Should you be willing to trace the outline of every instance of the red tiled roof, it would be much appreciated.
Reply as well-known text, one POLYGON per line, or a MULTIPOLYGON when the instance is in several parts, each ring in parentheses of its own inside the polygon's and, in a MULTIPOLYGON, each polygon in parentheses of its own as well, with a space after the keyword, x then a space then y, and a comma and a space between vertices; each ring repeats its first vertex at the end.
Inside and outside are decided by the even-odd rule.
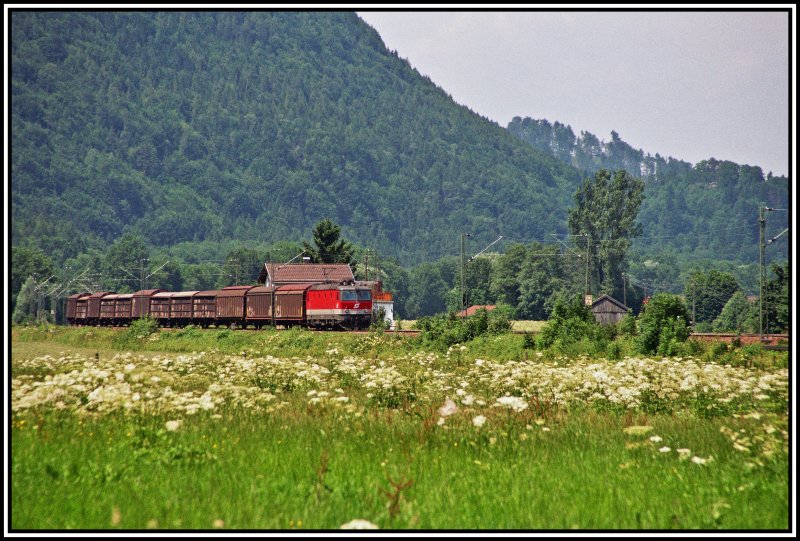
MULTIPOLYGON (((496 308, 496 305, 474 305, 466 309, 466 316, 468 317, 474 315, 479 309, 484 309, 489 312, 496 308)), ((465 311, 459 311, 458 315, 462 318, 465 314, 465 311)))
POLYGON ((354 276, 350 267, 348 264, 291 264, 275 266, 266 263, 259 278, 260 283, 263 283, 268 274, 273 284, 308 283, 341 282, 341 281, 354 280, 354 276))

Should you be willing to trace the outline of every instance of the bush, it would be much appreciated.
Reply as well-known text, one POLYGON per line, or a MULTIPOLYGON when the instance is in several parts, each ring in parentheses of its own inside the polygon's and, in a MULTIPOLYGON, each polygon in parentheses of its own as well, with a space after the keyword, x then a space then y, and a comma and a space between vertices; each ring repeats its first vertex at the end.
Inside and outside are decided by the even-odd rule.
POLYGON ((447 315, 439 315, 420 318, 415 326, 422 331, 421 335, 423 341, 436 343, 445 347, 460 343, 462 344, 481 336, 500 334, 511 331, 510 308, 499 306, 490 313, 483 309, 478 310, 475 314, 466 318, 458 317, 454 312, 447 315))
POLYGON ((619 333, 629 336, 634 336, 637 334, 637 330, 636 319, 633 315, 629 309, 629 313, 625 316, 619 324, 619 333))
POLYGON ((688 339, 689 331, 687 324, 689 319, 686 307, 682 299, 674 295, 661 293, 654 296, 648 303, 640 315, 639 325, 640 333, 637 340, 641 352, 645 354, 659 353, 664 354, 674 349, 673 343, 684 342, 688 339))
POLYGON ((158 320, 148 315, 146 316, 132 321, 130 326, 127 330, 127 333, 133 338, 139 339, 139 340, 147 338, 151 335, 158 332, 159 328, 158 320))
POLYGON ((582 298, 576 297, 572 302, 557 300, 547 324, 542 331, 539 341, 539 345, 542 349, 550 347, 557 343, 562 346, 572 344, 586 338, 603 341, 603 332, 590 310, 583 302, 582 298))
POLYGON ((622 358, 623 347, 620 341, 614 340, 607 345, 606 352, 609 358, 609 359, 618 360, 622 358))

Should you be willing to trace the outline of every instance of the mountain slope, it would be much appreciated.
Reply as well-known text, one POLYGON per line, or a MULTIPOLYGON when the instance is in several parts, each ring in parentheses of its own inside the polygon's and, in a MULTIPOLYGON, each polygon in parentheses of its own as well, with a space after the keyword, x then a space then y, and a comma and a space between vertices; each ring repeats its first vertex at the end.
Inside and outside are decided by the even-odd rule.
MULTIPOLYGON (((640 253, 679 252, 683 258, 706 258, 752 263, 758 261, 758 206, 763 205, 781 209, 789 208, 789 180, 785 177, 764 176, 762 168, 709 158, 694 165, 671 157, 665 159, 657 153, 653 156, 633 148, 612 131, 610 142, 602 142, 593 134, 584 131, 577 137, 569 126, 548 120, 515 117, 508 127, 509 131, 535 148, 548 152, 558 159, 579 169, 587 177, 601 168, 612 170, 622 168, 646 180, 645 198, 638 217, 645 234, 634 243, 634 249, 640 253)), ((788 213, 777 212, 767 218, 767 240, 787 227, 788 213)), ((768 259, 785 260, 788 255, 787 237, 783 236, 769 247, 768 259)))
POLYGON ((540 238, 553 231, 564 231, 566 211, 580 178, 576 170, 514 138, 509 132, 454 103, 448 95, 385 48, 376 32, 353 14, 341 12, 106 13, 13 11, 11 15, 12 243, 42 248, 57 262, 91 248, 102 248, 126 231, 139 233, 156 246, 203 240, 273 241, 307 239, 315 222, 327 216, 342 225, 344 237, 408 264, 457 253, 460 233, 473 232, 476 245, 502 235, 517 240, 540 238))

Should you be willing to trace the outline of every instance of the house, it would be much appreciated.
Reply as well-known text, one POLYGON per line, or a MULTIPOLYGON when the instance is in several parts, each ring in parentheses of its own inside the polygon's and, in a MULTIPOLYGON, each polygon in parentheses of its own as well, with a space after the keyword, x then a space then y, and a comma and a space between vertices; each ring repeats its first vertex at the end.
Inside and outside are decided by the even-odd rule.
POLYGON ((592 303, 591 310, 597 322, 604 325, 611 324, 618 324, 627 314, 629 309, 625 305, 613 298, 607 295, 603 295, 592 303))
POLYGON ((458 317, 468 317, 474 315, 479 309, 484 309, 489 312, 495 309, 497 305, 473 305, 468 308, 457 313, 458 317))
POLYGON ((339 283, 345 281, 354 281, 354 276, 351 267, 347 264, 313 264, 309 263, 293 264, 287 264, 265 263, 259 276, 258 281, 268 287, 305 283, 339 283))

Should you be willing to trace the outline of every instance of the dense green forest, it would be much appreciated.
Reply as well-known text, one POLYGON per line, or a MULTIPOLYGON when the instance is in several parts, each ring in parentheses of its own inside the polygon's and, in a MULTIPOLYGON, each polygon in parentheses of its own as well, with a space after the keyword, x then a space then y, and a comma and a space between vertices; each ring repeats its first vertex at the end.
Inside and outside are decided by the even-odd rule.
POLYGON ((455 236, 464 229, 487 241, 500 233, 526 240, 565 230, 563 212, 579 176, 575 170, 513 138, 500 127, 455 104, 448 95, 385 48, 377 33, 352 13, 50 12, 14 12, 11 17, 12 171, 13 244, 39 247, 57 261, 109 244, 126 231, 138 234, 155 247, 189 241, 300 241, 318 220, 327 217, 340 224, 348 238, 411 264, 459 251, 455 236))
MULTIPOLYGON (((623 169, 645 180, 645 198, 638 217, 644 228, 643 234, 634 240, 633 253, 645 256, 658 254, 667 259, 688 261, 705 259, 733 261, 744 264, 758 262, 758 207, 763 205, 783 209, 789 209, 789 180, 782 176, 765 175, 760 167, 709 158, 694 165, 671 157, 665 158, 657 153, 652 156, 634 148, 620 138, 617 132, 611 130, 611 141, 605 142, 587 131, 576 136, 570 126, 547 120, 515 117, 508 127, 509 131, 534 147, 547 152, 580 170, 583 176, 591 175, 601 169, 612 170, 623 169)), ((787 227, 789 213, 784 211, 768 217, 766 237, 771 238, 787 227)), ((784 260, 788 253, 788 237, 784 236, 769 247, 768 260, 784 260)))
MULTIPOLYGON (((624 293, 632 306, 653 290, 683 292, 689 275, 717 270, 733 276, 741 293, 757 292, 757 207, 761 203, 788 209, 788 182, 752 167, 709 159, 696 165, 635 151, 612 132, 612 143, 602 143, 588 133, 576 138, 567 125, 515 118, 507 130, 453 102, 449 95, 384 46, 376 31, 349 12, 70 12, 14 10, 9 17, 10 46, 12 306, 27 281, 25 303, 42 303, 42 291, 56 296, 80 289, 132 291, 144 286, 171 289, 206 289, 253 281, 264 261, 287 261, 297 255, 319 221, 329 217, 353 246, 357 276, 375 277, 377 264, 402 318, 413 318, 459 307, 459 238, 469 231, 468 256, 503 235, 504 241, 465 267, 468 304, 507 303, 523 318, 544 319, 557 298, 583 291, 582 263, 567 252, 568 215, 576 189, 599 169, 624 169, 645 180, 645 196, 637 219, 643 229, 629 251, 624 293)), ((787 260, 786 236, 769 247, 768 260, 787 260)), ((768 237, 786 223, 786 212, 768 216, 768 237)))

